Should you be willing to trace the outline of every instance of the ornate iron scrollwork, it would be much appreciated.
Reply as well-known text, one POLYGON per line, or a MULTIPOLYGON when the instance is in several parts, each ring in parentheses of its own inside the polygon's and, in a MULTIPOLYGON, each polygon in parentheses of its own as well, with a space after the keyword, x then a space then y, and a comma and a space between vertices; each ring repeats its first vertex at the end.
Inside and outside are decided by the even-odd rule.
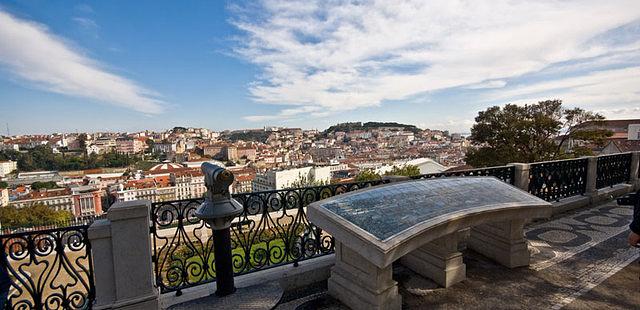
POLYGON ((91 256, 91 246, 87 234, 88 225, 82 225, 29 232, 15 233, 2 236, 2 245, 9 261, 8 270, 13 283, 8 297, 9 303, 6 309, 90 309, 95 297, 95 291, 93 279, 93 268, 91 256))
POLYGON ((547 201, 558 201, 563 198, 576 195, 583 195, 586 190, 587 171, 588 159, 582 157, 581 159, 554 161, 531 164, 529 172, 529 192, 534 195, 547 201))
MULTIPOLYGON (((381 180, 364 182, 246 193, 233 194, 233 198, 243 205, 243 211, 231 224, 232 257, 234 273, 243 274, 291 263, 295 265, 300 261, 334 252, 334 241, 332 237, 308 221, 305 207, 310 203, 344 193, 389 182, 381 180)), ((177 291, 179 294, 182 289, 214 281, 215 275, 210 229, 193 214, 204 199, 191 199, 189 200, 162 202, 152 204, 151 212, 153 245, 156 282, 162 293, 177 291)))
POLYGON ((600 156, 597 159, 597 171, 596 186, 598 189, 611 186, 629 181, 630 173, 630 169, 632 157, 632 152, 612 155, 600 156))

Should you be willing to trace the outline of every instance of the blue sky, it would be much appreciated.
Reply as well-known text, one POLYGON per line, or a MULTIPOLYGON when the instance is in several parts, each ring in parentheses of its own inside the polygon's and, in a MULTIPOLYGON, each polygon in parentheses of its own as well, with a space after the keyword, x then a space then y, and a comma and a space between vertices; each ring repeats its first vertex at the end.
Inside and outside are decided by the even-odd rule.
POLYGON ((5 134, 7 122, 13 134, 111 130, 116 131, 157 130, 180 126, 192 126, 223 130, 276 125, 323 129, 332 124, 347 121, 399 121, 425 127, 467 132, 479 110, 511 102, 518 104, 547 99, 562 99, 568 107, 578 106, 597 111, 613 119, 640 117, 640 1, 633 1, 453 1, 288 1, 234 2, 212 1, 5 1, 0 4, 0 133, 5 134))

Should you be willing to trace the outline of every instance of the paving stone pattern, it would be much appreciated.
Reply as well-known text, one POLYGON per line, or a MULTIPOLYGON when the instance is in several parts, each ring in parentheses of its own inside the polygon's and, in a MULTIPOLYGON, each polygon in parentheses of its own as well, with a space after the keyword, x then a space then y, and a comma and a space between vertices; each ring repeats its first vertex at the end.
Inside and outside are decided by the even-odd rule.
MULTIPOLYGON (((640 255, 640 249, 629 247, 626 242, 632 209, 626 206, 617 206, 613 201, 598 206, 563 215, 548 221, 530 225, 525 233, 532 242, 532 266, 509 269, 495 263, 481 255, 469 250, 464 251, 465 263, 467 267, 467 279, 447 289, 439 287, 432 281, 423 277, 400 265, 394 265, 394 279, 398 281, 404 309, 614 309, 640 309, 640 266, 637 262, 640 255)), ((347 309, 325 293, 314 295, 298 302, 292 301, 285 304, 282 309, 347 309)))

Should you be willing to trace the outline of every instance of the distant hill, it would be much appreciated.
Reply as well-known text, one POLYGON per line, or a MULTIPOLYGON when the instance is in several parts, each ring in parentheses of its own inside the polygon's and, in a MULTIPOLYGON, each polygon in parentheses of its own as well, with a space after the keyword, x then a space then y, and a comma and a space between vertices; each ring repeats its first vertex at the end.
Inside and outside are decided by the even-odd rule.
POLYGON ((225 135, 225 138, 232 142, 235 142, 239 140, 247 141, 251 141, 265 143, 268 137, 269 137, 270 133, 263 130, 244 130, 242 131, 237 131, 231 132, 225 135))
POLYGON ((403 124, 398 123, 394 122, 368 122, 364 123, 360 122, 349 122, 347 123, 342 123, 334 125, 325 130, 323 133, 326 134, 339 131, 348 132, 358 130, 367 130, 384 127, 399 127, 403 128, 403 130, 412 132, 417 133, 422 130, 413 125, 403 124))

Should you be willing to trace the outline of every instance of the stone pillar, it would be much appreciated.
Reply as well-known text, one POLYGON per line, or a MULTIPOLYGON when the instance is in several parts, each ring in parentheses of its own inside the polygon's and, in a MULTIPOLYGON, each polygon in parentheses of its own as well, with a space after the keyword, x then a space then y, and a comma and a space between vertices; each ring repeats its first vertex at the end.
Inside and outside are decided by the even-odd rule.
POLYGON ((528 266, 530 261, 530 253, 528 249, 528 245, 524 235, 524 226, 525 220, 520 219, 503 222, 486 224, 476 226, 472 228, 470 237, 467 242, 469 248, 509 268, 524 266, 528 266))
POLYGON ((588 161, 586 186, 585 195, 591 198, 591 202, 592 204, 596 203, 598 199, 596 183, 597 175, 598 171, 597 170, 597 156, 587 156, 588 161))
POLYGON ((640 152, 632 152, 632 157, 631 161, 630 174, 629 183, 633 186, 633 190, 637 190, 640 186, 640 176, 638 175, 639 171, 640 161, 640 152))
POLYGON ((528 192, 529 188, 530 176, 529 172, 530 166, 529 164, 517 163, 511 163, 507 166, 514 166, 515 170, 514 177, 514 186, 515 186, 523 190, 528 192))
POLYGON ((383 309, 401 309, 402 304, 401 297, 398 293, 397 282, 392 279, 392 265, 381 268, 374 265, 358 253, 336 241, 335 265, 331 270, 331 275, 328 281, 328 291, 330 295, 338 299, 343 303, 352 309, 356 310, 383 309))
POLYGON ((458 283, 466 278, 466 266, 463 262, 462 253, 458 251, 458 241, 459 233, 453 233, 435 240, 407 254, 400 259, 401 263, 418 274, 431 279, 438 284, 446 288, 458 283))
POLYGON ((98 220, 91 224, 88 230, 88 234, 92 247, 92 256, 94 268, 94 279, 96 286, 96 299, 92 309, 110 309, 115 300, 115 283, 113 267, 113 255, 111 235, 111 223, 106 219, 98 220))
POLYGON ((96 304, 93 309, 159 309, 158 292, 154 286, 151 247, 151 238, 149 232, 149 215, 150 203, 147 199, 127 202, 116 202, 109 210, 107 214, 107 220, 96 221, 89 229, 89 237, 92 243, 92 254, 94 262, 94 267, 96 291, 96 304))

